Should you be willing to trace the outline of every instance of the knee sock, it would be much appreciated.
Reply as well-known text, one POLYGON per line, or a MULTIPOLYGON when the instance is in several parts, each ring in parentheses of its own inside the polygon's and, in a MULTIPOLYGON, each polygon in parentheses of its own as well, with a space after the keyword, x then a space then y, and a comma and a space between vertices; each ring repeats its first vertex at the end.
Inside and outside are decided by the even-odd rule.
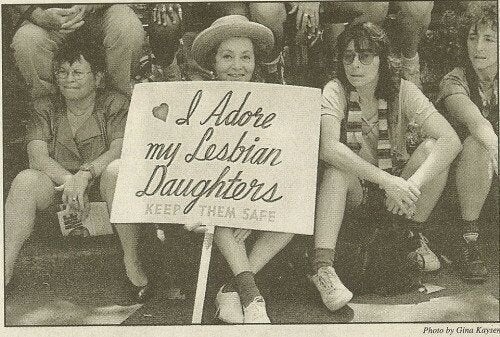
POLYGON ((261 296, 260 292, 255 283, 254 274, 250 271, 244 271, 235 276, 234 281, 243 307, 247 307, 255 298, 261 296))
POLYGON ((317 273, 318 269, 322 267, 332 266, 333 264, 334 255, 334 251, 333 249, 325 248, 315 248, 314 253, 312 264, 314 273, 317 273))
POLYGON ((227 283, 223 286, 222 291, 224 293, 232 292, 236 292, 237 291, 235 283, 235 278, 232 278, 230 282, 227 283))

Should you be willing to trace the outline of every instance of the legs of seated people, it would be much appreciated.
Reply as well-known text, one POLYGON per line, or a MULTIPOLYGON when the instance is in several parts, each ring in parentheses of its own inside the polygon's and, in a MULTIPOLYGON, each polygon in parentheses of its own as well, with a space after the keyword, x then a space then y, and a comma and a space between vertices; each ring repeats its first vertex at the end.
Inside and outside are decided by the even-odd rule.
POLYGON ((343 284, 333 269, 333 265, 334 251, 339 231, 341 226, 346 205, 346 201, 349 201, 350 206, 359 206, 362 201, 362 189, 359 180, 355 177, 339 170, 333 167, 327 167, 323 173, 318 193, 316 211, 315 234, 314 232, 315 246, 313 264, 314 275, 310 277, 311 282, 315 285, 319 292, 323 302, 328 309, 332 311, 338 310, 347 304, 351 299, 353 295, 343 284))
POLYGON ((430 23, 433 5, 433 1, 402 1, 392 3, 397 9, 396 21, 397 37, 398 42, 396 45, 400 46, 400 50, 402 58, 402 76, 406 79, 411 81, 421 88, 419 60, 418 55, 418 48, 420 40, 425 33, 430 23))
MULTIPOLYGON (((436 177, 420 188, 421 193, 417 202, 415 212, 408 224, 411 234, 409 238, 409 244, 414 250, 409 254, 409 258, 417 262, 422 270, 428 272, 435 271, 440 268, 440 262, 437 256, 431 251, 427 245, 428 241, 426 237, 421 233, 425 222, 429 217, 446 185, 448 173, 448 169, 436 175, 436 177)), ((420 144, 413 154, 403 170, 401 177, 407 179, 417 170, 430 154, 435 143, 434 139, 427 139, 420 144)))
MULTIPOLYGON (((433 179, 420 188, 421 193, 416 205, 416 211, 412 219, 417 222, 424 222, 427 220, 435 206, 445 186, 448 174, 448 170, 442 172, 433 179)), ((402 172, 401 177, 407 179, 417 170, 429 155, 435 143, 435 141, 431 139, 427 139, 422 142, 412 155, 402 172)))
POLYGON ((14 51, 14 56, 18 67, 28 87, 32 98, 35 99, 55 92, 55 88, 53 83, 52 62, 55 53, 58 49, 66 34, 55 31, 48 31, 30 22, 26 22, 18 29, 13 38, 12 47, 14 51))
MULTIPOLYGON (((137 68, 145 33, 140 21, 131 8, 125 5, 111 5, 103 14, 99 11, 90 14, 84 19, 87 21, 86 26, 96 33, 103 33, 106 54, 107 70, 109 74, 111 85, 117 90, 127 95, 131 93, 130 81, 132 69, 137 68)), ((55 54, 67 34, 54 31, 48 31, 29 22, 25 22, 14 35, 12 46, 15 58, 20 71, 29 87, 33 99, 55 92, 52 77, 52 61, 55 54)))
POLYGON ((267 232, 260 232, 258 238, 254 244, 248 256, 249 263, 252 271, 255 275, 259 271, 278 253, 291 241, 294 235, 289 233, 267 232))
POLYGON ((315 248, 329 249, 334 250, 336 244, 337 238, 343 219, 346 203, 351 207, 355 207, 361 204, 363 196, 363 192, 358 178, 341 171, 336 168, 329 166, 324 170, 318 192, 316 211, 315 232, 314 236, 315 248))
POLYGON ((54 183, 47 175, 40 171, 31 169, 27 169, 19 173, 14 180, 8 194, 5 206, 5 276, 6 285, 10 281, 17 256, 24 242, 30 235, 34 226, 36 211, 45 209, 56 202, 55 197, 54 183))
POLYGON ((473 221, 478 219, 482 208, 490 189, 493 175, 493 168, 487 152, 481 144, 473 137, 470 136, 463 142, 463 149, 459 156, 456 172, 456 183, 461 211, 462 218, 467 221, 473 221))
POLYGON ((361 22, 365 22, 369 21, 375 23, 380 24, 384 21, 388 11, 388 2, 354 2, 332 1, 322 3, 324 10, 322 21, 330 23, 361 22))
POLYGON ((275 38, 275 46, 272 54, 263 56, 265 57, 264 61, 267 63, 274 61, 279 56, 284 44, 284 30, 283 26, 287 15, 284 3, 280 2, 267 2, 261 3, 255 2, 255 3, 248 3, 251 20, 261 24, 271 29, 275 38))
POLYGON ((155 56, 157 61, 161 66, 166 67, 170 65, 174 59, 177 50, 179 46, 180 28, 172 26, 167 25, 167 26, 157 24, 151 21, 148 28, 150 44, 152 51, 155 56))
MULTIPOLYGON (((148 281, 139 259, 138 244, 140 225, 136 224, 117 224, 115 227, 119 237, 124 253, 124 262, 128 279, 136 286, 145 286, 148 281)), ((101 195, 107 203, 109 211, 111 210, 120 161, 118 160, 111 162, 101 176, 100 185, 100 189, 101 195)))
POLYGON ((237 275, 245 271, 252 271, 249 260, 247 255, 245 243, 243 242, 238 242, 234 237, 233 233, 234 229, 225 227, 216 227, 214 235, 214 239, 217 246, 228 263, 234 275, 237 275))
POLYGON ((131 95, 131 74, 135 73, 138 67, 144 41, 145 33, 142 27, 140 20, 130 7, 123 5, 113 5, 106 9, 101 19, 101 25, 104 38, 104 44, 106 55, 107 70, 112 87, 126 95, 131 95))
POLYGON ((402 56, 406 58, 412 58, 416 56, 418 50, 418 46, 421 38, 425 33, 430 23, 433 5, 433 1, 401 1, 392 3, 397 9, 397 13, 396 17, 398 30, 398 44, 400 47, 402 56))
POLYGON ((482 258, 480 247, 478 244, 479 230, 477 221, 480 215, 483 206, 490 189, 494 172, 488 153, 480 143, 473 137, 469 136, 463 143, 463 149, 459 156, 456 172, 456 183, 461 211, 462 220, 460 226, 460 235, 457 242, 459 247, 458 254, 456 259, 457 265, 460 269, 462 278, 467 281, 482 282, 486 280, 488 275, 488 270, 482 258))

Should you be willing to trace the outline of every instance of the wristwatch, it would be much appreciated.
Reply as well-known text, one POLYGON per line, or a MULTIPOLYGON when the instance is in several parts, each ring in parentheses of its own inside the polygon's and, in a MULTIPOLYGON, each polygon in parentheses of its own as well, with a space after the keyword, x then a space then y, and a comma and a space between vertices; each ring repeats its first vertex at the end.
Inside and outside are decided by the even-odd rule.
POLYGON ((79 170, 81 171, 88 172, 91 174, 91 180, 93 180, 97 177, 94 166, 90 163, 84 163, 84 164, 80 166, 79 170))

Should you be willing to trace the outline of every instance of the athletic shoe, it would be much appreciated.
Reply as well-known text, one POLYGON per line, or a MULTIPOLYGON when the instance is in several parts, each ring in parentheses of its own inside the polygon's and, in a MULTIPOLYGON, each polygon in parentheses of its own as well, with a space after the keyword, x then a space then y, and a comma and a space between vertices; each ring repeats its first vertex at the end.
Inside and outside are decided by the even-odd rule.
POLYGON ((315 285, 319 292, 322 300, 326 307, 331 311, 335 311, 343 307, 352 299, 353 295, 343 284, 337 275, 333 267, 329 266, 319 267, 317 274, 309 277, 310 281, 315 285))
POLYGON ((417 237, 414 233, 410 231, 410 235, 409 239, 419 248, 409 253, 408 258, 418 263, 420 267, 421 271, 428 272, 432 272, 440 269, 440 263, 439 259, 436 255, 428 246, 428 239, 419 232, 417 237))
POLYGON ((243 308, 244 324, 262 324, 271 323, 266 311, 265 301, 262 296, 257 296, 247 307, 243 308))
POLYGON ((461 270, 461 276, 465 281, 478 282, 483 282, 487 279, 488 271, 484 262, 481 256, 482 255, 477 241, 478 233, 467 233, 463 235, 463 240, 460 240, 460 255, 458 261, 458 266, 461 270))
POLYGON ((234 324, 240 324, 244 322, 244 319, 242 307, 239 296, 237 292, 222 292, 223 286, 222 286, 216 296, 215 305, 216 303, 216 316, 221 320, 227 323, 234 324))

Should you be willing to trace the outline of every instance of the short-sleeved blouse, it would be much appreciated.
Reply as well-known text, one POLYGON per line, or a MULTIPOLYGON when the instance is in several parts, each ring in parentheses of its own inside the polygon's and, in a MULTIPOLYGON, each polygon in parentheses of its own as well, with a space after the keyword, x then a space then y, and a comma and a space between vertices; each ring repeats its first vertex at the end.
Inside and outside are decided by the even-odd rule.
POLYGON ((33 103, 33 107, 28 124, 27 141, 40 140, 47 142, 49 149, 49 155, 70 172, 75 173, 82 164, 93 161, 109 149, 110 144, 114 139, 123 138, 129 104, 129 100, 122 94, 111 91, 97 93, 94 109, 90 117, 81 124, 73 135, 66 112, 65 104, 61 98, 53 96, 49 96, 38 99, 33 103))
MULTIPOLYGON (((396 107, 398 110, 398 118, 396 123, 389 123, 390 138, 392 150, 395 154, 398 160, 405 161, 409 160, 409 154, 407 150, 407 144, 410 134, 417 132, 419 137, 425 137, 422 131, 422 126, 427 118, 432 114, 437 112, 434 106, 422 92, 412 83, 403 79, 400 86, 399 101, 396 107)), ((346 91, 338 80, 333 80, 328 83, 323 90, 321 110, 321 115, 329 115, 337 118, 341 124, 345 118, 348 106, 346 91)), ((364 140, 361 144, 361 150, 359 154, 364 159, 373 163, 376 158, 376 154, 372 149, 377 149, 377 137, 372 137, 368 134, 363 136, 364 140), (367 158, 363 153, 370 154, 367 158)))
MULTIPOLYGON (((442 78, 439 89, 439 94, 436 103, 439 108, 444 114, 450 123, 455 129, 461 140, 464 140, 469 134, 467 127, 456 118, 452 111, 447 111, 444 105, 444 100, 448 97, 455 95, 464 95, 470 98, 471 96, 471 91, 464 68, 458 66, 442 78)), ((496 93, 493 97, 494 102, 483 102, 482 106, 478 106, 478 107, 484 117, 491 123, 496 134, 498 135, 498 113, 497 109, 498 105, 498 80, 496 81, 494 89, 496 93)))

